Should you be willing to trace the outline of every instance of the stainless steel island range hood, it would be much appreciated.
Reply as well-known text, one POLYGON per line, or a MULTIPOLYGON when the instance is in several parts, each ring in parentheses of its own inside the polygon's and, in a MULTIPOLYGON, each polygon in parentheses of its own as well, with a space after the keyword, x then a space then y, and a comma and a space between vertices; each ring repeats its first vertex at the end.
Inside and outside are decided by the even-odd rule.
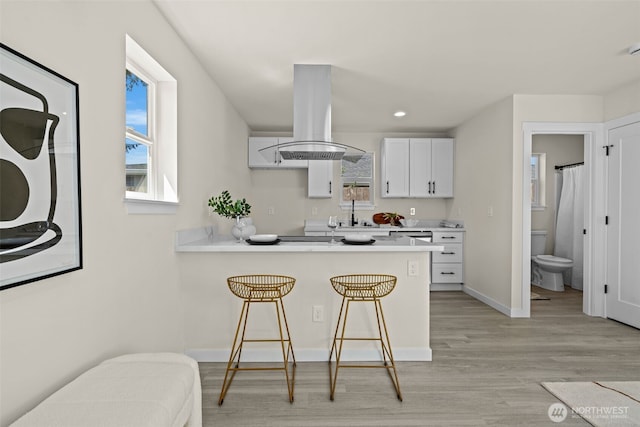
POLYGON ((365 151, 343 144, 333 142, 331 138, 331 65, 324 65, 294 64, 294 100, 293 141, 264 148, 260 150, 265 158, 274 159, 273 152, 276 149, 284 160, 340 160, 348 151, 348 155, 361 155, 365 151))

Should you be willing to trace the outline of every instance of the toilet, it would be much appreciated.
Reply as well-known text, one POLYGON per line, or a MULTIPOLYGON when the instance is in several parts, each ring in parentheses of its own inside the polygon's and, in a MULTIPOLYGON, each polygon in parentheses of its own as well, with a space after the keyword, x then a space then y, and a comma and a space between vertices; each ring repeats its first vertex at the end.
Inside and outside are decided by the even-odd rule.
POLYGON ((563 272, 573 266, 573 261, 569 259, 544 254, 547 234, 546 230, 532 230, 531 235, 531 283, 542 288, 559 292, 564 292, 563 272))

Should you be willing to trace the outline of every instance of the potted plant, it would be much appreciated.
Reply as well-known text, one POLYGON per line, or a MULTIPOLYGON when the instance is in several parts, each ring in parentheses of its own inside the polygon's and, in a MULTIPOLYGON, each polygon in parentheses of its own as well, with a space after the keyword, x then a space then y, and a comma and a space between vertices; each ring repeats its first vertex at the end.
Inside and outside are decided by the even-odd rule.
POLYGON ((215 196, 209 199, 208 204, 212 208, 215 213, 228 218, 238 218, 247 217, 250 213, 251 209, 251 205, 247 202, 245 198, 233 201, 228 190, 224 190, 219 196, 215 196))
POLYGON ((208 202, 208 206, 212 208, 215 213, 227 218, 234 218, 236 222, 232 229, 232 234, 241 240, 245 237, 255 234, 256 230, 248 216, 251 211, 251 205, 247 202, 245 198, 233 201, 228 190, 225 190, 218 196, 211 197, 208 202))

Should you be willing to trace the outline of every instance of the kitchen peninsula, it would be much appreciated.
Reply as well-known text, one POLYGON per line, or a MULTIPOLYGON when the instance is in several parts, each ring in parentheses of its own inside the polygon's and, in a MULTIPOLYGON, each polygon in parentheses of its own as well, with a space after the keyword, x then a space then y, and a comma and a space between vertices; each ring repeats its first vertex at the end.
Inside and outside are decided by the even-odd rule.
MULTIPOLYGON (((185 346, 187 354, 199 361, 227 361, 242 303, 231 293, 226 284, 226 277, 244 274, 278 274, 296 277, 296 283, 292 292, 283 299, 297 361, 327 361, 341 299, 330 285, 329 278, 336 275, 363 273, 394 274, 398 279, 395 289, 382 300, 395 359, 399 361, 431 361, 431 350, 429 342, 429 289, 430 253, 444 250, 442 245, 407 237, 375 236, 376 241, 370 245, 331 244, 325 241, 283 241, 274 245, 252 245, 234 240, 227 236, 218 236, 211 227, 177 232, 175 249, 178 254, 180 276, 179 280, 183 288, 185 316, 185 346)), ((272 305, 266 304, 252 309, 252 322, 249 327, 254 337, 273 337, 277 327, 272 305)), ((357 335, 372 336, 375 332, 368 317, 376 315, 370 304, 355 304, 348 328, 357 335)), ((371 343, 352 342, 345 350, 344 357, 353 360, 379 360, 379 350, 371 343)), ((277 360, 281 357, 279 348, 262 347, 243 349, 243 360, 277 360)))

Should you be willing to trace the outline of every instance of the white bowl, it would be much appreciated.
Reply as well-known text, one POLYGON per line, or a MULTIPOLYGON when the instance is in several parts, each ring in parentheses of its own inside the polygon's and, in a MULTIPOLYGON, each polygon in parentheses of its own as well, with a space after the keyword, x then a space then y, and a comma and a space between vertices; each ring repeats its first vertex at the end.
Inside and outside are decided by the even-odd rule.
POLYGON ((371 239, 371 235, 363 233, 352 233, 350 234, 346 234, 344 237, 345 240, 351 242, 369 242, 371 239))
POLYGON ((404 227, 415 227, 418 223, 419 221, 415 219, 401 219, 400 222, 404 227))
POLYGON ((278 235, 276 234, 259 234, 255 235, 252 235, 248 238, 252 241, 257 242, 271 242, 275 241, 278 237, 278 235))

